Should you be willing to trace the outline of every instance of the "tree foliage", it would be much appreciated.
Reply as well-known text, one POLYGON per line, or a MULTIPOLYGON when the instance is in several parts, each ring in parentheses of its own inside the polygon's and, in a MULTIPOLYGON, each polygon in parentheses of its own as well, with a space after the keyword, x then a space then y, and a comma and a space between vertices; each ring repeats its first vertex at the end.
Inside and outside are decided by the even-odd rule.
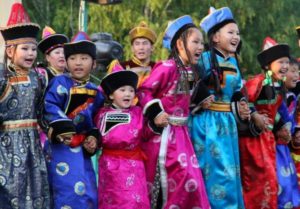
MULTIPOLYGON (((200 21, 208 12, 210 6, 217 8, 226 6, 230 7, 239 26, 243 43, 240 59, 242 68, 247 69, 246 74, 258 73, 260 69, 256 60, 256 56, 261 50, 263 40, 266 36, 270 36, 280 43, 288 43, 292 50, 292 55, 299 56, 299 48, 297 44, 297 35, 294 27, 300 24, 300 14, 296 7, 299 5, 299 0, 267 0, 263 1, 257 0, 241 0, 237 1, 221 0, 123 0, 122 4, 110 5, 102 5, 89 3, 88 18, 88 33, 101 32, 108 32, 112 34, 114 39, 118 41, 123 45, 125 53, 124 59, 130 58, 131 54, 128 32, 142 20, 144 20, 157 32, 158 40, 155 46, 154 60, 164 59, 168 56, 168 52, 162 48, 162 37, 169 21, 183 15, 188 14, 192 16, 196 24, 199 25, 200 21)), ((46 24, 52 26, 55 30, 70 36, 76 32, 78 21, 79 0, 23 0, 24 5, 28 8, 31 18, 42 26, 46 24)))

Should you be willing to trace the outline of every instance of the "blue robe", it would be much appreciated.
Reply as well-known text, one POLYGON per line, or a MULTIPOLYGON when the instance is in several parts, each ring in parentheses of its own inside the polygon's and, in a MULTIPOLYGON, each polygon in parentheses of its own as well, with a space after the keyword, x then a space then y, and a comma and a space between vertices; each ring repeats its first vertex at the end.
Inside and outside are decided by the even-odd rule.
POLYGON ((45 83, 43 78, 38 75, 34 70, 30 70, 28 75, 16 75, 13 68, 9 67, 7 78, 5 70, 0 70, 0 209, 26 208, 39 209, 50 209, 50 200, 49 187, 47 179, 47 172, 45 160, 40 142, 38 131, 38 119, 40 119, 40 113, 42 97, 45 83))
MULTIPOLYGON (((50 189, 53 195, 53 208, 58 209, 64 208, 97 209, 97 187, 94 170, 92 166, 91 157, 84 149, 81 145, 73 148, 58 142, 48 140, 45 144, 45 151, 49 176, 50 189)), ((99 107, 103 105, 104 98, 96 86, 92 82, 80 83, 74 80, 68 75, 61 75, 52 79, 48 87, 45 97, 45 119, 50 124, 63 121, 67 122, 72 121, 76 129, 76 133, 85 134, 93 127, 93 116, 99 107), (89 104, 73 119, 69 116, 78 108, 90 99, 94 102, 89 104)))
MULTIPOLYGON (((192 116, 190 126, 191 136, 197 157, 201 168, 203 172, 206 189, 212 209, 239 209, 244 207, 240 174, 238 135, 237 125, 233 114, 230 110, 230 104, 232 96, 235 92, 241 90, 242 86, 242 80, 240 72, 237 65, 237 61, 234 57, 224 58, 220 53, 216 51, 216 55, 221 71, 221 82, 222 96, 218 97, 210 86, 210 93, 215 95, 215 110, 203 110, 198 114, 192 116)), ((208 80, 212 72, 210 52, 204 52, 198 64, 202 71, 204 80, 208 80)))
MULTIPOLYGON (((278 183, 279 187, 278 198, 278 209, 286 209, 300 206, 300 192, 298 188, 297 181, 297 177, 295 165, 293 159, 292 159, 290 150, 287 143, 281 142, 277 140, 276 149, 276 162, 278 183)), ((282 126, 277 128, 279 128, 286 126, 291 129, 290 130, 292 134, 294 129, 295 123, 294 115, 296 108, 296 96, 291 92, 287 92, 287 99, 288 105, 284 101, 278 110, 278 121, 282 126)))

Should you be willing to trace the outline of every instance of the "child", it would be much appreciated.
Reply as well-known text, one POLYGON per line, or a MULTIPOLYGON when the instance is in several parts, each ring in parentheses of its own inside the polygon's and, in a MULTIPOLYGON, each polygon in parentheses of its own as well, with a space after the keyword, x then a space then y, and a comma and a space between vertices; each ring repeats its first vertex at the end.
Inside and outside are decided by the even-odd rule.
POLYGON ((292 208, 296 207, 300 205, 300 191, 297 184, 297 177, 296 172, 295 165, 291 157, 291 153, 288 145, 291 139, 291 132, 294 132, 295 119, 294 119, 296 108, 296 99, 295 94, 289 91, 289 89, 294 89, 299 78, 299 73, 298 64, 296 60, 291 58, 289 68, 286 74, 285 86, 288 91, 286 95, 286 102, 283 102, 279 109, 276 118, 278 118, 273 130, 273 133, 275 133, 276 139, 276 165, 278 181, 279 188, 278 199, 278 208, 281 209, 292 208))
POLYGON ((131 106, 134 99, 138 81, 138 76, 134 72, 125 70, 112 73, 102 79, 101 86, 109 100, 112 102, 110 106, 100 109, 95 119, 95 122, 100 131, 102 137, 101 142, 101 146, 103 150, 102 154, 99 159, 99 180, 98 209, 114 208, 133 209, 133 208, 146 209, 150 209, 150 203, 147 194, 147 188, 145 174, 144 162, 145 158, 141 150, 140 145, 142 138, 143 131, 144 133, 142 108, 135 106, 131 106))
POLYGON ((194 24, 190 16, 186 15, 173 21, 166 30, 163 42, 164 46, 171 51, 170 59, 165 61, 159 62, 153 69, 149 77, 140 86, 138 94, 140 103, 144 109, 143 111, 149 122, 148 124, 155 133, 144 146, 147 157, 146 166, 147 180, 150 187, 152 208, 156 208, 158 203, 158 208, 199 208, 206 209, 210 207, 208 201, 204 186, 202 175, 190 139, 188 131, 187 123, 189 112, 190 91, 191 91, 197 75, 192 72, 191 65, 196 64, 203 50, 203 38, 201 33, 194 24), (160 194, 162 197, 162 206, 158 199, 160 194))
POLYGON ((91 70, 95 67, 96 49, 95 45, 84 32, 80 32, 73 38, 72 42, 64 45, 64 51, 67 62, 67 66, 70 73, 57 76, 52 79, 48 87, 45 98, 45 119, 49 122, 48 140, 45 145, 50 184, 53 195, 53 208, 59 209, 64 207, 77 208, 88 208, 93 209, 97 208, 97 192, 95 175, 90 158, 95 152, 97 145, 98 131, 88 127, 93 127, 92 118, 94 113, 103 103, 103 97, 95 84, 89 82, 91 70), (83 117, 85 112, 89 112, 90 118, 83 117))
POLYGON ((263 121, 256 122, 257 127, 264 132, 257 136, 241 136, 239 143, 240 146, 241 172, 245 205, 246 209, 269 208, 277 208, 278 204, 277 205, 278 184, 276 172, 275 147, 275 138, 272 131, 274 124, 276 115, 284 97, 284 86, 282 85, 282 81, 288 69, 289 63, 289 46, 284 44, 276 44, 265 47, 263 51, 258 54, 257 58, 264 72, 247 81, 245 85, 247 89, 250 104, 253 105, 258 113, 263 114, 263 121))
POLYGON ((240 42, 240 36, 239 29, 229 8, 225 7, 217 10, 211 7, 210 12, 201 22, 200 25, 207 34, 209 41, 209 51, 203 53, 198 64, 203 73, 202 78, 208 89, 209 93, 205 93, 202 88, 198 93, 197 106, 194 110, 196 114, 192 116, 191 125, 191 135, 198 160, 203 171, 206 188, 212 209, 228 208, 233 209, 244 208, 240 175, 240 171, 237 124, 249 118, 249 110, 241 92, 243 86, 242 77, 239 66, 236 53, 240 42), (241 111, 235 111, 231 104, 232 100, 238 100, 236 109, 241 111))
MULTIPOLYGON (((291 90, 294 94, 296 98, 295 118, 295 128, 291 144, 292 152, 292 157, 295 163, 297 172, 298 180, 298 186, 300 191, 300 102, 299 98, 300 90, 300 80, 298 80, 295 88, 291 89, 291 90)), ((299 72, 300 65, 299 62, 299 57, 298 60, 298 65, 296 62, 294 65, 292 61, 292 64, 296 71, 298 70, 298 74, 299 72)), ((299 47, 300 45, 300 27, 299 25, 296 29, 298 34, 298 35, 299 47)), ((300 209, 300 207, 298 207, 299 209, 300 209)))
POLYGON ((5 41, 5 70, 0 70, 0 154, 0 209, 27 208, 41 208, 46 209, 50 208, 50 197, 46 166, 41 146, 37 128, 40 115, 38 111, 41 107, 41 103, 44 89, 44 81, 32 67, 37 55, 37 43, 36 39, 39 29, 39 25, 29 22, 29 18, 21 3, 15 3, 12 7, 11 14, 8 22, 7 27, 0 29, 2 35, 5 41), (8 60, 11 63, 7 66, 8 60))

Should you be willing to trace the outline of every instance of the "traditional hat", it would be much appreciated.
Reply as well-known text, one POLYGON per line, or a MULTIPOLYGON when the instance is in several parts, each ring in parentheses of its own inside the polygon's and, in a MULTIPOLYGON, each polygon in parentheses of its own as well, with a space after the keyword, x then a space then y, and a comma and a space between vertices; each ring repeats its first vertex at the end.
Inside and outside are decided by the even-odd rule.
POLYGON ((157 36, 155 32, 151 29, 148 26, 143 20, 139 25, 131 30, 130 30, 129 34, 130 36, 130 40, 132 43, 134 39, 139 38, 146 38, 150 40, 153 45, 156 42, 157 36))
POLYGON ((40 51, 44 54, 48 54, 49 53, 53 50, 59 47, 63 47, 64 44, 68 42, 68 37, 62 34, 56 34, 56 33, 51 27, 47 26, 45 26, 43 30, 42 36, 42 40, 38 43, 38 47, 40 51))
POLYGON ((30 19, 22 4, 20 3, 16 3, 12 5, 12 6, 11 12, 6 27, 1 27, 0 30, 3 37, 7 46, 12 45, 30 42, 37 43, 36 39, 38 32, 40 28, 38 24, 32 23, 31 24, 30 19))
POLYGON ((94 59, 96 59, 96 45, 91 41, 89 37, 85 32, 79 31, 73 38, 70 43, 68 43, 64 44, 64 51, 65 57, 67 60, 69 56, 75 54, 88 54, 94 59))
POLYGON ((299 40, 300 38, 300 26, 297 26, 296 29, 298 36, 299 40))
POLYGON ((119 71, 113 72, 103 78, 100 84, 106 95, 108 96, 111 94, 120 87, 128 85, 133 87, 136 91, 137 87, 138 79, 138 75, 135 73, 129 70, 123 70, 119 71))
POLYGON ((209 14, 201 20, 200 25, 201 28, 209 35, 214 32, 221 28, 225 25, 229 23, 235 22, 233 15, 231 11, 228 7, 223 7, 219 9, 216 10, 214 7, 210 7, 209 14))
POLYGON ((280 58, 285 57, 290 57, 290 53, 289 46, 286 44, 279 44, 273 39, 269 37, 266 37, 264 41, 263 47, 263 51, 260 52, 257 56, 257 58, 260 64, 263 69, 272 62, 280 58))
POLYGON ((188 28, 193 27, 195 27, 195 25, 193 22, 192 18, 188 15, 183 15, 185 16, 182 16, 173 21, 169 22, 167 29, 166 28, 165 34, 163 38, 163 46, 168 49, 169 49, 170 51, 173 46, 178 37, 182 34, 182 32, 188 28))

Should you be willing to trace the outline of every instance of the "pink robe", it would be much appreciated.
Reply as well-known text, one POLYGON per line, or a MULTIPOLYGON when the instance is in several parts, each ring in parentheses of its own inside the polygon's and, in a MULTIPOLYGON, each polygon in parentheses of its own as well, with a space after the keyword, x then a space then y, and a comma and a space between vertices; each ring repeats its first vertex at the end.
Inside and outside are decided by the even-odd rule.
MULTIPOLYGON (((146 168, 148 188, 150 193, 152 192, 157 160, 160 168, 160 182, 162 190, 163 208, 168 209, 206 209, 210 208, 200 168, 189 136, 187 124, 175 125, 169 124, 164 130, 162 135, 154 135, 148 139, 149 141, 143 144, 143 148, 148 158, 146 162, 146 168)), ((182 119, 187 119, 189 112, 189 107, 190 95, 181 90, 181 86, 177 84, 180 75, 174 60, 168 60, 159 63, 154 67, 150 75, 139 88, 138 94, 140 103, 146 113, 148 108, 154 103, 158 102, 163 110, 171 116, 176 116, 182 119)), ((189 78, 193 77, 190 69, 185 72, 189 71, 189 78)))
POLYGON ((99 175, 98 198, 98 209, 115 209, 119 208, 126 209, 150 209, 150 202, 147 195, 147 189, 144 163, 145 157, 140 148, 140 144, 142 136, 143 124, 143 118, 142 111, 140 107, 133 106, 128 109, 121 110, 110 107, 106 107, 101 109, 95 118, 95 122, 101 133, 102 137, 101 144, 102 142, 103 152, 99 159, 99 175))

